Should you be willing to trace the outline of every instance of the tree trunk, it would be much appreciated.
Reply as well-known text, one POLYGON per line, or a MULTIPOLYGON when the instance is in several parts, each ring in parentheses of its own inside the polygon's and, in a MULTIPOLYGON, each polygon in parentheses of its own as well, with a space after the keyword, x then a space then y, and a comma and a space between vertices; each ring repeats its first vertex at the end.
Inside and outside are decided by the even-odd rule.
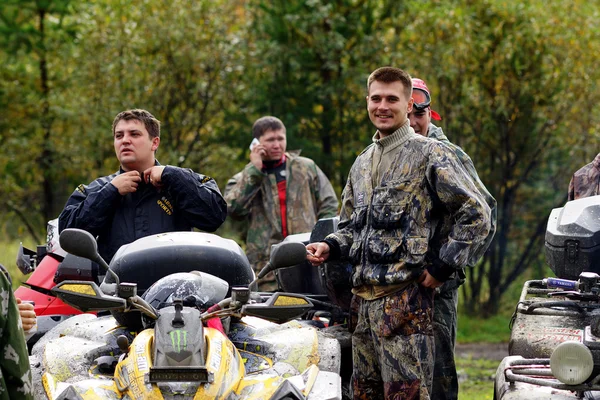
POLYGON ((38 9, 40 41, 40 59, 39 64, 42 106, 41 121, 43 136, 42 152, 40 156, 39 162, 42 172, 43 203, 42 208, 43 218, 47 221, 53 218, 56 211, 55 207, 53 181, 53 165, 54 153, 51 134, 52 124, 52 118, 50 114, 49 96, 50 92, 45 39, 45 20, 46 10, 42 8, 38 9))

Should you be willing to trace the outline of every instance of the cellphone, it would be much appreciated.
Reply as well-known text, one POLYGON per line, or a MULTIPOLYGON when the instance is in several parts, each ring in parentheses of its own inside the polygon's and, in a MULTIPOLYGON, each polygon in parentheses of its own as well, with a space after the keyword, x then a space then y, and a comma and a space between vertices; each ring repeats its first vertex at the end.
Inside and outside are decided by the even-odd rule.
POLYGON ((251 143, 249 147, 250 150, 252 151, 255 146, 261 143, 259 141, 257 138, 254 138, 251 143))

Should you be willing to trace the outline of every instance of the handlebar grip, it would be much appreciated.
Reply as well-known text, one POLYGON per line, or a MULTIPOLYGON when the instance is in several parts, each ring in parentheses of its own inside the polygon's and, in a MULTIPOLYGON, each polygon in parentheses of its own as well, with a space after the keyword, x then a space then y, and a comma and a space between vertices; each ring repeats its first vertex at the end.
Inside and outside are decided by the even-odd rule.
POLYGON ((558 288, 572 290, 577 290, 578 288, 578 281, 569 280, 556 278, 546 278, 544 280, 548 288, 558 288))

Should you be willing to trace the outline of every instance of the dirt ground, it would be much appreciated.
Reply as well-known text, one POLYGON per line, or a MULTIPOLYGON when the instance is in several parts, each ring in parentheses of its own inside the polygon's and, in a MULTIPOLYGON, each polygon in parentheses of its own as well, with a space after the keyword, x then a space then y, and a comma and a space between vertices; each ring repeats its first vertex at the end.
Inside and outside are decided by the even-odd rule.
POLYGON ((471 343, 467 344, 456 344, 455 355, 457 357, 466 358, 470 357, 474 359, 485 358, 485 359, 501 361, 505 357, 508 355, 508 343, 471 343))

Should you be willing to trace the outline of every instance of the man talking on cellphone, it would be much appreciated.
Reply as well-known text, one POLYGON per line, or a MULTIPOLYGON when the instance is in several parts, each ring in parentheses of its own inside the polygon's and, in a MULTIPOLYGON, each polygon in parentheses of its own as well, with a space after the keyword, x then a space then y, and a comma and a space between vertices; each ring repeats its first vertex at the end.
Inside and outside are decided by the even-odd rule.
MULTIPOLYGON (((338 200, 330 181, 312 159, 299 156, 299 151, 286 152, 286 128, 281 120, 272 116, 265 116, 258 119, 253 125, 252 131, 253 139, 251 144, 250 161, 243 169, 228 181, 224 194, 228 207, 228 214, 235 219, 241 220, 247 219, 249 223, 246 241, 246 255, 257 274, 269 260, 271 245, 281 242, 287 235, 311 231, 318 219, 333 217, 337 214, 338 200)), ((272 272, 258 282, 260 291, 274 291, 279 288, 272 272)))

